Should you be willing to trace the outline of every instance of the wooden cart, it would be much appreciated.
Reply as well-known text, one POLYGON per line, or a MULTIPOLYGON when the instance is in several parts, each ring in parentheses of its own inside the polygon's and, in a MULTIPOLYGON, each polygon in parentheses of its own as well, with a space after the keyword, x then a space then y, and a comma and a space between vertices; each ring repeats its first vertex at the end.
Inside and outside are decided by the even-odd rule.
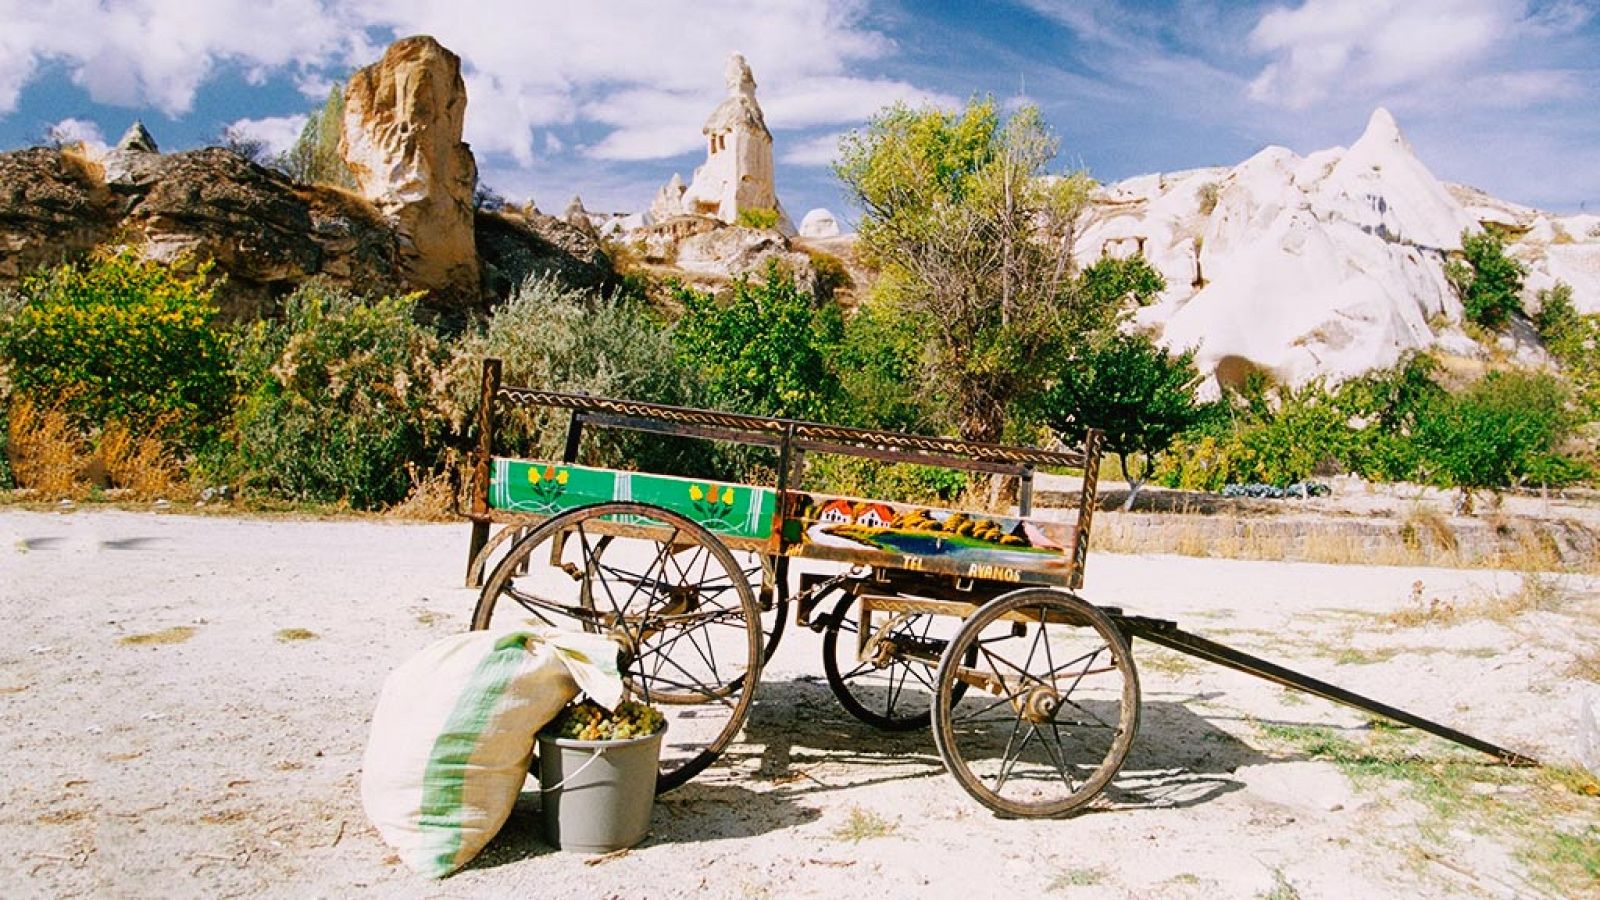
POLYGON ((1092 430, 1081 448, 1057 452, 561 393, 501 384, 500 363, 491 359, 483 367, 467 584, 481 588, 473 628, 510 627, 533 620, 610 634, 620 642, 629 691, 663 709, 670 720, 657 789, 678 787, 714 761, 741 730, 764 664, 789 620, 823 633, 823 668, 830 688, 851 715, 887 731, 932 727, 936 748, 949 771, 972 797, 1000 814, 1029 817, 1066 815, 1089 802, 1115 777, 1137 732, 1141 695, 1130 643, 1136 637, 1412 725, 1518 764, 1533 762, 1526 757, 1180 630, 1174 624, 1096 606, 1080 598, 1095 503, 1101 436, 1092 430), (821 452, 1014 476, 1020 480, 1018 515, 990 515, 797 490, 805 457, 821 452), (763 446, 777 454, 773 484, 756 486, 581 465, 584 436, 599 428, 763 446), (567 440, 562 460, 528 460, 495 455, 500 411, 519 406, 567 411, 567 440), (1032 475, 1038 466, 1078 468, 1084 476, 1076 507, 1061 518, 1031 515, 1032 475))

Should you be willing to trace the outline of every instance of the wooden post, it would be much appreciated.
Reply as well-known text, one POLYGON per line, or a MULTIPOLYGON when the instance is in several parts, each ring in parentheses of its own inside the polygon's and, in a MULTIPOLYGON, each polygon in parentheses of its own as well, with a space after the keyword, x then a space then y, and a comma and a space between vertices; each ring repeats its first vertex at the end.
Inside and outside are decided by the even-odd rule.
POLYGON ((1020 517, 1029 517, 1032 513, 1035 468, 1031 463, 1023 466, 1019 476, 1020 483, 1018 508, 1020 517))
POLYGON ((473 462, 473 483, 471 487, 471 506, 469 515, 472 520, 472 529, 469 547, 466 583, 468 587, 477 587, 482 575, 475 576, 473 562, 488 540, 490 527, 488 502, 496 413, 496 397, 501 383, 502 365, 500 359, 486 358, 483 365, 477 416, 478 444, 473 462))
POLYGON ((1102 430, 1090 428, 1086 432, 1083 444, 1084 468, 1079 513, 1074 529, 1073 542, 1073 565, 1070 587, 1075 590, 1082 587, 1093 515, 1096 507, 1098 470, 1102 453, 1103 434, 1102 430))

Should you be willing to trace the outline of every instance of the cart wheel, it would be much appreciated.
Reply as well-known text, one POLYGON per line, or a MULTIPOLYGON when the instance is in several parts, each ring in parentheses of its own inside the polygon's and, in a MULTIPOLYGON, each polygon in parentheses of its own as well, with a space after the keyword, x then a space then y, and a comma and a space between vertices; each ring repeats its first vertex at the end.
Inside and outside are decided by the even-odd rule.
POLYGON ((557 624, 564 616, 616 639, 622 648, 621 669, 629 697, 658 706, 668 720, 656 790, 678 787, 712 763, 742 728, 760 671, 761 649, 759 610, 747 579, 724 544, 705 528, 674 512, 639 503, 615 502, 581 508, 550 518, 515 543, 487 580, 473 617, 474 629, 521 627, 534 619, 557 624))
MULTIPOLYGON (((943 653, 957 622, 952 617, 927 614, 913 615, 894 624, 884 638, 922 651, 929 663, 892 654, 881 663, 874 660, 861 661, 858 656, 859 617, 850 617, 850 608, 858 598, 847 593, 841 597, 827 623, 823 641, 823 665, 827 683, 845 710, 865 723, 886 731, 910 731, 928 726, 934 689, 934 660, 943 653)), ((953 689, 953 697, 958 701, 968 686, 958 682, 953 689)), ((971 665, 978 655, 976 645, 967 651, 967 665, 971 665)))
POLYGON ((999 814, 1022 817, 1060 816, 1082 808, 1106 786, 1121 767, 1138 727, 1139 689, 1136 670, 1124 636, 1104 613, 1085 601, 1060 591, 1037 588, 1014 591, 989 602, 967 618, 940 662, 933 705, 935 743, 946 766, 971 796, 999 814), (978 687, 962 700, 956 689, 966 684, 978 687))

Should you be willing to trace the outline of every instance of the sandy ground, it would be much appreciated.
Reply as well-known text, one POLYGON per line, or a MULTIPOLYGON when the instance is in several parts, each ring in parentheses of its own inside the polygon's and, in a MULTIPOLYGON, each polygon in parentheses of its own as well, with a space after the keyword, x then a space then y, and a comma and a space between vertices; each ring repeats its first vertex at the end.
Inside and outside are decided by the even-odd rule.
MULTIPOLYGON (((1271 732, 1317 724, 1358 742, 1372 734, 1366 717, 1253 679, 1138 646, 1145 705, 1136 748, 1099 809, 1066 821, 1005 821, 987 814, 943 772, 929 734, 881 735, 842 712, 820 677, 819 637, 792 628, 768 668, 744 736, 719 766, 657 803, 650 839, 626 856, 596 865, 540 844, 531 792, 501 836, 471 868, 441 883, 422 880, 401 867, 364 819, 355 788, 370 712, 386 672, 426 642, 465 627, 474 596, 460 587, 467 528, 358 521, 298 522, 83 510, 69 515, 0 511, 0 896, 768 896, 869 897, 1080 896, 1275 897, 1512 896, 1548 894, 1518 837, 1435 814, 1401 781, 1352 782, 1332 763, 1308 759, 1271 732), (127 643, 124 638, 165 632, 172 642, 127 643)), ((1592 580, 1562 578, 1548 607, 1499 621, 1474 615, 1448 626, 1396 627, 1381 617, 1417 601, 1489 607, 1523 589, 1517 574, 1108 555, 1090 559, 1087 599, 1181 622, 1187 627, 1551 761, 1573 761, 1578 703, 1600 689, 1571 672, 1600 636, 1600 590, 1592 580)), ((1474 785, 1489 807, 1526 784, 1474 785)), ((1580 818, 1600 824, 1600 806, 1578 805, 1580 818)), ((1417 752, 1450 757, 1454 751, 1428 741, 1417 752)))

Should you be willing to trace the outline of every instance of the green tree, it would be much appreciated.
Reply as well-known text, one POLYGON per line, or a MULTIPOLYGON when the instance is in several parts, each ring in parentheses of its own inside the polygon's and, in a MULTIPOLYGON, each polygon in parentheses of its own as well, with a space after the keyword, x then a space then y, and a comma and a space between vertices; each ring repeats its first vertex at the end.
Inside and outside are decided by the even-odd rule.
POLYGON ((882 270, 868 303, 879 304, 916 338, 923 395, 948 412, 948 421, 968 440, 1000 440, 1010 404, 1037 386, 1039 366, 1059 348, 1063 334, 1082 335, 1104 327, 1114 316, 1089 304, 1076 289, 1070 249, 1076 222, 1093 184, 1082 172, 1045 177, 1060 144, 1031 106, 1002 119, 992 100, 974 100, 958 113, 896 105, 875 116, 865 130, 845 137, 835 171, 861 212, 860 248, 882 270))
POLYGON ((686 311, 676 326, 675 339, 684 360, 699 371, 709 400, 715 407, 746 413, 823 421, 834 417, 842 396, 839 379, 828 360, 843 338, 843 320, 836 305, 818 302, 799 289, 791 275, 771 264, 762 282, 738 279, 727 302, 685 288, 677 294, 686 311))
POLYGON ((1055 373, 1054 382, 1038 400, 1042 421, 1065 440, 1079 442, 1089 426, 1104 430, 1106 448, 1119 454, 1123 477, 1131 486, 1123 510, 1131 509, 1137 493, 1149 475, 1154 455, 1166 450, 1175 436, 1197 424, 1203 411, 1193 395, 1201 377, 1194 364, 1193 350, 1172 355, 1146 335, 1120 333, 1064 360, 1055 373))
POLYGON ((1579 314, 1572 300, 1572 288, 1564 282, 1558 282, 1554 287, 1539 291, 1540 310, 1534 317, 1534 323, 1549 353, 1558 361, 1577 392, 1580 401, 1590 417, 1600 416, 1600 314, 1579 314))
POLYGON ((1490 232, 1476 233, 1464 232, 1462 236, 1462 259, 1453 259, 1446 265, 1446 275, 1459 294, 1468 320, 1486 329, 1497 330, 1503 327, 1511 315, 1521 311, 1520 293, 1526 272, 1522 264, 1506 255, 1503 242, 1490 232))
POLYGON ((1431 406, 1417 421, 1416 436, 1425 472, 1435 483, 1460 490, 1458 509, 1470 513, 1474 490, 1496 490, 1531 479, 1563 481, 1579 473, 1555 451, 1571 430, 1573 420, 1567 407, 1568 393, 1563 385, 1547 373, 1491 372, 1467 390, 1431 406))
POLYGON ((354 178, 339 151, 339 144, 344 112, 344 85, 335 81, 325 102, 311 113, 295 144, 278 158, 277 167, 297 181, 304 184, 324 184, 347 188, 355 187, 354 178))
POLYGON ((230 399, 226 347, 213 325, 215 284, 208 284, 211 265, 202 264, 186 275, 177 267, 143 259, 135 250, 127 249, 80 264, 66 264, 26 279, 0 333, 0 357, 7 358, 13 391, 47 407, 61 405, 79 428, 89 431, 115 420, 142 434, 156 428, 183 447, 202 443, 226 413, 230 399))

